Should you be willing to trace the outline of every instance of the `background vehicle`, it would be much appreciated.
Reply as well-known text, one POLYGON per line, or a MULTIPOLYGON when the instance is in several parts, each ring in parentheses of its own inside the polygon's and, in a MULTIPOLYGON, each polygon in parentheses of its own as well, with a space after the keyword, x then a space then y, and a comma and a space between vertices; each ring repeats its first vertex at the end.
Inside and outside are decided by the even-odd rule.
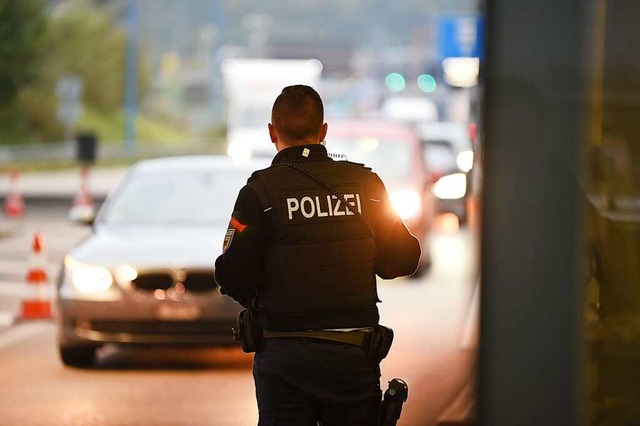
POLYGON ((384 182, 396 210, 413 234, 421 240, 422 254, 420 272, 427 270, 431 264, 431 255, 429 247, 429 236, 432 226, 434 210, 434 199, 430 190, 431 184, 431 176, 423 157, 419 140, 410 127, 393 121, 373 120, 354 120, 352 121, 330 121, 326 144, 328 152, 335 155, 344 155, 347 160, 364 164, 378 174, 384 182))
POLYGON ((220 293, 213 276, 215 259, 220 253, 233 206, 239 190, 253 171, 268 166, 266 162, 247 162, 239 165, 227 157, 203 155, 165 158, 143 161, 132 167, 116 190, 106 199, 95 220, 93 233, 69 251, 64 260, 56 295, 59 352, 63 362, 68 365, 84 366, 93 363, 97 348, 106 343, 127 344, 189 344, 224 345, 233 343, 230 332, 240 306, 220 293))
POLYGON ((271 108, 275 99, 285 86, 297 84, 303 84, 316 87, 320 79, 322 68, 322 63, 316 59, 302 60, 266 59, 227 59, 222 65, 226 100, 227 104, 227 153, 234 157, 246 157, 258 155, 273 157, 276 151, 268 136, 267 125, 270 121, 271 108))
POLYGON ((456 122, 432 122, 419 124, 416 128, 422 144, 424 158, 428 165, 429 169, 437 178, 433 188, 437 203, 437 212, 452 212, 458 217, 460 224, 466 223, 468 215, 467 208, 467 198, 470 193, 470 180, 468 175, 473 166, 473 148, 468 124, 456 122))
POLYGON ((408 96, 394 95, 385 99, 381 107, 382 116, 386 119, 401 122, 413 126, 419 123, 432 122, 437 122, 439 115, 436 103, 432 100, 423 96, 408 96))

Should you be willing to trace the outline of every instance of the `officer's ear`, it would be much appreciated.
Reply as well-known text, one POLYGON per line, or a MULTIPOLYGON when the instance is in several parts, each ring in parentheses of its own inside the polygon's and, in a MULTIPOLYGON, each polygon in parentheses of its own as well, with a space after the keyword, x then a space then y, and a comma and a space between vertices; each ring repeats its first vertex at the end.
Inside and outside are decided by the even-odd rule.
POLYGON ((275 144, 276 142, 277 144, 277 137, 274 126, 270 123, 268 123, 268 129, 271 141, 275 144))
POLYGON ((324 123, 321 128, 319 136, 320 136, 320 141, 324 141, 326 138, 327 133, 328 129, 328 124, 326 123, 324 123))

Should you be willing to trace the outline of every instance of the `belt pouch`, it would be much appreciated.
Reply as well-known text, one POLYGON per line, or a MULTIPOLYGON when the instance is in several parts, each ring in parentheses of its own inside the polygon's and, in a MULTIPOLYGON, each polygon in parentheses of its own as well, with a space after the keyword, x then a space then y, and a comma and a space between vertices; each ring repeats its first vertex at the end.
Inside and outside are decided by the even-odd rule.
POLYGON ((238 314, 237 319, 236 326, 233 330, 233 339, 241 342, 242 350, 246 353, 251 353, 259 351, 263 348, 264 344, 263 330, 256 314, 253 309, 244 309, 238 314))
POLYGON ((368 361, 374 365, 379 364, 388 354, 392 345, 394 336, 393 330, 388 327, 380 325, 375 325, 367 335, 365 338, 364 347, 368 361))

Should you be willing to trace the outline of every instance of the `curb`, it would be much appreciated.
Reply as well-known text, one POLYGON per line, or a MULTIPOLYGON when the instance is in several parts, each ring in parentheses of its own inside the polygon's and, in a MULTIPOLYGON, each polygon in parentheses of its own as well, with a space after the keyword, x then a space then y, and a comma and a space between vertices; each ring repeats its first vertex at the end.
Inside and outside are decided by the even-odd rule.
POLYGON ((8 312, 0 311, 0 327, 8 327, 13 325, 16 321, 16 315, 12 312, 8 312))

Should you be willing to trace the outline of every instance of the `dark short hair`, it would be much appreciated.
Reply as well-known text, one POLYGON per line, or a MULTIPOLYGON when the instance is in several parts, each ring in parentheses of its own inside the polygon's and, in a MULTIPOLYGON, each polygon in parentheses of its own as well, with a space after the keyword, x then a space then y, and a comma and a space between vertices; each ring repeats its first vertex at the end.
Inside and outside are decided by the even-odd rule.
POLYGON ((284 88, 273 104, 271 118, 271 122, 282 136, 289 140, 295 140, 305 138, 316 134, 321 128, 324 122, 324 111, 322 99, 318 93, 311 87, 304 85, 292 85, 284 88))

